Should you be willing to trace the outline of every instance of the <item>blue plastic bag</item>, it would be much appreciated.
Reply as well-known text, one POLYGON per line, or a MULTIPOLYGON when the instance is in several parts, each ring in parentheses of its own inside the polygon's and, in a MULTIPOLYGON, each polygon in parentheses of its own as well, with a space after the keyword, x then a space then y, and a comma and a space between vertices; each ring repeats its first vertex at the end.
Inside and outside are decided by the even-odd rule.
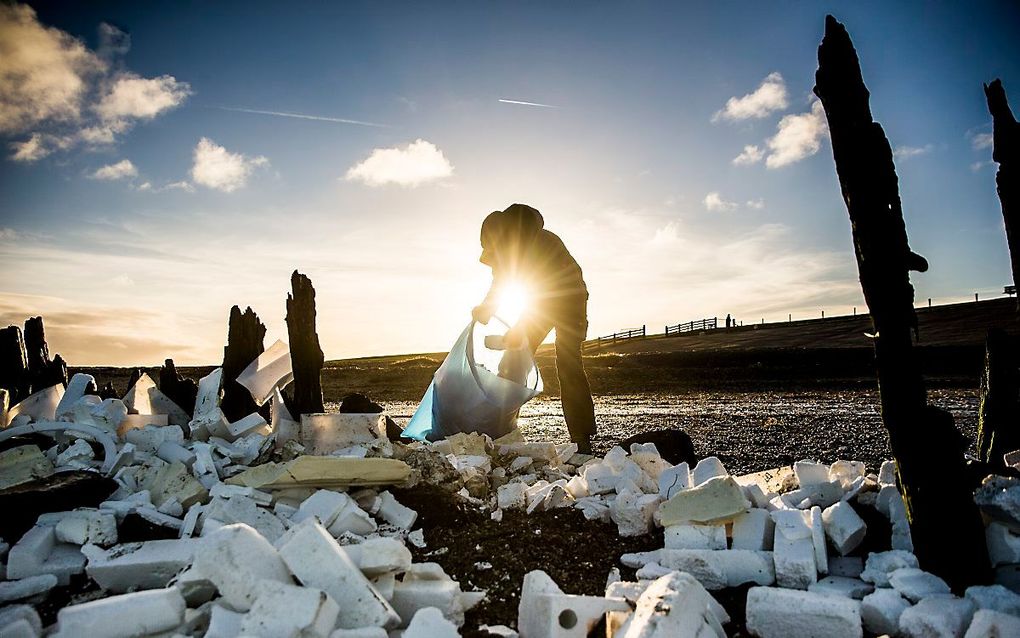
POLYGON ((510 351, 491 350, 484 347, 485 326, 472 321, 459 337, 441 366, 437 371, 418 408, 403 432, 403 437, 421 440, 438 440, 459 432, 479 432, 497 438, 506 434, 515 426, 517 412, 522 405, 542 391, 542 380, 526 343, 521 349, 510 351), (505 376, 498 375, 502 366, 505 376), (517 372, 507 370, 513 367, 517 372))

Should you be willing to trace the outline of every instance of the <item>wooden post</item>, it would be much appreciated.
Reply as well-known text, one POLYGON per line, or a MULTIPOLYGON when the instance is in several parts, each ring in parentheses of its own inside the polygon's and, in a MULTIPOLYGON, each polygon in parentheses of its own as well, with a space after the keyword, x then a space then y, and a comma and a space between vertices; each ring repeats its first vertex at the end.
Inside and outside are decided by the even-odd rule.
POLYGON ((31 385, 28 372, 28 365, 23 334, 20 326, 13 325, 6 328, 0 329, 0 387, 7 389, 10 394, 11 405, 18 403, 30 394, 31 385))
POLYGON ((237 305, 231 308, 229 319, 227 344, 224 349, 224 357, 222 365, 222 385, 223 393, 221 407, 227 419, 232 422, 258 411, 258 407, 252 398, 250 392, 236 381, 240 373, 264 351, 264 339, 266 328, 259 319, 256 313, 249 307, 242 313, 237 305))
POLYGON ((159 373, 159 389, 169 398, 185 411, 190 416, 192 417, 197 396, 197 384, 194 380, 185 378, 178 372, 172 359, 166 359, 164 364, 159 373))
MULTIPOLYGON (((1014 286, 1020 279, 1020 182, 1020 127, 1009 106, 1001 80, 997 79, 984 86, 988 108, 993 118, 993 160, 999 164, 996 179, 997 191, 999 196, 1010 254, 1014 286)), ((1020 306, 1020 295, 1018 295, 1018 306, 1020 306)))
POLYGON ((923 569, 940 575, 960 594, 966 586, 985 582, 989 573, 983 526, 967 480, 964 460, 965 438, 958 432, 949 413, 928 405, 921 372, 911 341, 917 327, 909 270, 927 270, 927 262, 909 249, 891 147, 880 125, 873 120, 857 54, 844 26, 827 15, 824 37, 818 51, 815 94, 820 98, 826 114, 838 178, 851 223, 861 285, 874 325, 875 358, 883 420, 897 465, 898 484, 905 502, 915 552, 923 569))
POLYGON ((290 407, 295 418, 302 414, 324 412, 324 407, 321 386, 321 372, 324 362, 324 357, 315 328, 315 291, 308 277, 299 273, 295 269, 291 276, 292 294, 288 295, 286 306, 287 312, 286 317, 294 378, 292 403, 290 407))
POLYGON ((29 318, 25 324, 24 339, 26 356, 31 389, 33 393, 58 384, 67 385, 68 378, 66 362, 57 354, 51 361, 45 335, 45 330, 42 316, 29 318))

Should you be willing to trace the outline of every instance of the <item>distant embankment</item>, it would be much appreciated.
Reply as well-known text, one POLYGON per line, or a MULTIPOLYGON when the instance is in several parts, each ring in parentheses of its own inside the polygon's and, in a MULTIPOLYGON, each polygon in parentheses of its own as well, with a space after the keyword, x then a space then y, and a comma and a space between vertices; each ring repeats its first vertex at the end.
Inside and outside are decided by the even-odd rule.
MULTIPOLYGON (((654 335, 586 349, 585 363, 594 394, 599 395, 700 391, 752 391, 768 389, 871 387, 875 384, 868 314, 690 332, 670 336, 654 335)), ((983 360, 985 334, 990 327, 1000 327, 1016 333, 1015 297, 923 308, 917 311, 919 329, 918 354, 931 386, 977 387, 983 360)), ((361 392, 379 401, 418 401, 446 353, 430 353, 326 361, 322 382, 326 402, 337 401, 349 392, 361 392)), ((539 349, 538 360, 548 394, 558 394, 552 345, 539 349)), ((87 368, 102 385, 108 380, 125 392, 130 368, 87 368)), ((212 369, 208 367, 180 368, 181 373, 196 379, 212 369)))

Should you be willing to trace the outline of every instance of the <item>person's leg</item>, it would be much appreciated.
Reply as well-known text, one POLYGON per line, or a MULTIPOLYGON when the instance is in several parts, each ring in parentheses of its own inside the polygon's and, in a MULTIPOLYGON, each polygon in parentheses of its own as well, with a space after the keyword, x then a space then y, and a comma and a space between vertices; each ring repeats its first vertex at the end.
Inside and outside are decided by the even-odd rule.
POLYGON ((589 384, 583 365, 582 354, 582 345, 587 332, 586 308, 582 304, 580 316, 574 311, 570 320, 557 322, 555 343, 557 374, 560 385, 561 402, 565 420, 572 442, 578 443, 579 451, 590 454, 590 439, 596 432, 593 401, 589 384))

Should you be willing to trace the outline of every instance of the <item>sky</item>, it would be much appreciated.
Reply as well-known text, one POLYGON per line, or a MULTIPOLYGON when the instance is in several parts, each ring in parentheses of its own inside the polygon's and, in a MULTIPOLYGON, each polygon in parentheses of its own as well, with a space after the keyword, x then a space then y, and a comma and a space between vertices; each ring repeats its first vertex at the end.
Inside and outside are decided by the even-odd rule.
POLYGON ((928 273, 912 275, 919 304, 996 297, 1011 280, 982 84, 998 77, 1020 105, 1020 5, 1014 2, 636 2, 294 2, 58 2, 0 4, 0 324, 22 324, 27 316, 44 315, 50 347, 73 365, 209 364, 221 361, 230 306, 251 306, 268 326, 266 345, 286 337, 285 302, 293 269, 309 275, 316 289, 319 336, 327 359, 446 350, 488 288, 490 273, 479 261, 478 226, 487 213, 521 201, 539 209, 582 267, 589 288, 590 337, 644 325, 659 333, 665 325, 729 314, 747 323, 863 312, 847 214, 839 192, 823 113, 811 92, 826 12, 845 23, 858 50, 874 113, 893 144, 910 245, 932 264, 928 273))

